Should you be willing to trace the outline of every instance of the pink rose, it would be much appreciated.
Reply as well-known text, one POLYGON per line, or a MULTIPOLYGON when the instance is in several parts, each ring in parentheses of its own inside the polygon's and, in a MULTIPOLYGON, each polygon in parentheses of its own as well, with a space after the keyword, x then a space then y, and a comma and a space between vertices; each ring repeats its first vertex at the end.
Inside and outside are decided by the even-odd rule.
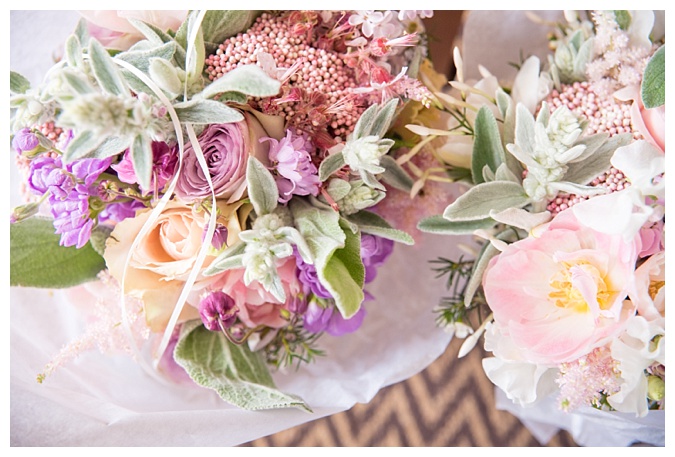
MULTIPOLYGON (((246 188, 246 168, 249 155, 253 155, 266 164, 269 147, 268 143, 260 143, 259 138, 268 135, 262 125, 252 113, 244 112, 245 120, 239 122, 226 124, 211 124, 199 135, 198 140, 205 158, 216 196, 226 199, 230 202, 237 201, 244 195, 246 188)), ((188 144, 185 149, 183 168, 177 182, 175 192, 178 197, 186 201, 190 201, 209 196, 210 192, 207 180, 198 161, 192 145, 188 144)))
POLYGON ((260 324, 274 328, 280 328, 288 323, 281 315, 281 309, 291 310, 296 298, 302 291, 302 287, 296 276, 296 267, 295 256, 287 257, 285 262, 277 267, 287 299, 286 303, 280 303, 271 293, 267 292, 261 284, 256 281, 251 282, 248 287, 244 283, 244 269, 229 270, 218 276, 218 281, 210 285, 210 289, 223 291, 233 298, 239 310, 238 316, 248 327, 253 328, 260 324))
POLYGON ((659 107, 648 109, 643 106, 639 86, 629 86, 618 91, 614 94, 615 98, 624 101, 633 101, 631 108, 631 119, 633 128, 643 135, 645 139, 657 147, 663 152, 665 152, 665 104, 659 107))
POLYGON ((89 23, 89 31, 92 36, 101 42, 104 46, 115 49, 126 50, 144 37, 138 30, 129 23, 127 19, 137 19, 155 26, 164 31, 171 30, 176 31, 180 26, 187 16, 188 10, 162 11, 138 10, 91 10, 93 11, 78 11, 89 23))
POLYGON ((559 214, 537 238, 531 237, 509 245, 501 254, 491 260, 483 278, 483 285, 487 301, 492 310, 497 331, 509 338, 524 360, 538 364, 555 364, 575 360, 602 345, 621 330, 625 320, 635 311, 626 297, 633 286, 635 265, 640 245, 639 236, 626 243, 621 234, 611 235, 598 232, 580 224, 571 210, 559 214))

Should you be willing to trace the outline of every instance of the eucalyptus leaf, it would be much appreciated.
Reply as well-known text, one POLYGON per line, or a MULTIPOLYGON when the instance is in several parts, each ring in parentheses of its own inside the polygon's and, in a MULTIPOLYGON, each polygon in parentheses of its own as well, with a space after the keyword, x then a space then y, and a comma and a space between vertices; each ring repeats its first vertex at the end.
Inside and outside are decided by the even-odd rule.
POLYGON ((138 179, 139 184, 142 188, 149 189, 151 188, 151 181, 153 161, 153 155, 151 145, 151 141, 143 135, 139 134, 133 140, 130 150, 134 171, 138 179))
POLYGON ((31 86, 30 81, 19 73, 10 70, 10 92, 14 94, 24 94, 31 86))
POLYGON ((414 184, 413 180, 405 170, 389 155, 385 155, 380 158, 380 166, 384 168, 385 170, 380 176, 385 183, 395 188, 406 192, 410 192, 414 184))
POLYGON ((246 175, 248 186, 248 194, 255 211, 258 216, 260 216, 271 213, 277 208, 279 196, 278 189, 275 180, 271 173, 258 159, 253 156, 249 156, 247 167, 246 175))
POLYGON ((183 325, 174 353, 174 358, 179 365, 184 368, 190 377, 199 385, 216 391, 221 398, 231 404, 246 410, 262 410, 295 407, 311 412, 309 406, 299 397, 283 393, 276 388, 262 355, 251 351, 246 344, 238 345, 229 342, 221 332, 212 332, 205 328, 200 321, 191 321, 183 325))
POLYGON ((472 177, 476 185, 486 181, 483 178, 483 167, 487 165, 493 173, 504 162, 505 157, 497 122, 491 110, 484 105, 479 109, 474 126, 474 142, 471 162, 472 170, 472 177))
POLYGON ((407 233, 403 231, 395 229, 384 219, 378 215, 368 211, 362 210, 345 218, 350 222, 357 225, 362 233, 367 233, 408 245, 414 245, 414 239, 407 233))
POLYGON ((187 102, 179 103, 175 104, 174 107, 181 122, 196 124, 218 124, 238 122, 244 119, 243 114, 239 111, 230 107, 219 101, 199 99, 201 100, 191 100, 187 102))
POLYGON ((641 96, 644 106, 649 109, 658 107, 665 104, 665 92, 666 88, 665 79, 665 74, 666 70, 665 63, 665 43, 654 54, 650 59, 645 69, 641 85, 641 96))
POLYGON ((423 232, 446 235, 463 235, 472 234, 475 230, 484 229, 490 229, 496 225, 496 221, 490 218, 481 219, 469 221, 450 221, 439 215, 435 215, 421 220, 416 227, 423 232))
POLYGON ((459 197, 445 209, 443 217, 451 221, 474 221, 488 218, 492 210, 498 212, 512 207, 520 208, 530 203, 530 199, 525 192, 521 185, 508 181, 494 181, 477 185, 471 188, 465 193, 459 197))
POLYGON ((105 268, 105 261, 92 247, 89 243, 81 248, 60 246, 60 235, 54 233, 53 221, 39 217, 34 217, 10 225, 10 286, 50 288, 66 288, 97 279, 97 274, 105 268))
POLYGON ((200 96, 206 98, 211 98, 220 93, 229 92, 237 92, 256 97, 270 97, 278 94, 282 83, 266 74, 263 69, 256 65, 244 65, 238 67, 219 78, 204 88, 200 96))
POLYGON ((322 182, 326 181, 330 176, 345 166, 345 162, 343 154, 340 152, 334 153, 324 158, 319 167, 319 177, 322 182))
POLYGON ((94 39, 91 39, 88 50, 93 73, 102 89, 111 94, 116 95, 126 95, 128 91, 123 78, 113 60, 101 43, 94 39))

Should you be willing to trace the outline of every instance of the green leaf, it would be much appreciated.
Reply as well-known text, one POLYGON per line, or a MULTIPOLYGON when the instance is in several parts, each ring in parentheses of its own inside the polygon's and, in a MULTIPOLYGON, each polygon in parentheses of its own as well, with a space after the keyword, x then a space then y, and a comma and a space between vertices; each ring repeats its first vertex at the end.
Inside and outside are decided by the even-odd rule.
POLYGON ((378 112, 371 125, 370 132, 366 135, 373 135, 382 138, 386 133, 390 126, 396 112, 396 109, 398 105, 398 98, 393 98, 384 105, 378 112))
POLYGON ((213 100, 205 100, 203 99, 195 100, 194 99, 187 102, 180 103, 173 105, 181 122, 197 124, 218 124, 238 122, 244 119, 241 112, 228 106, 221 102, 213 100))
POLYGON ((359 139, 368 135, 371 130, 373 124, 378 112, 378 104, 372 105, 362 113, 354 128, 352 135, 352 139, 355 140, 359 139))
POLYGON ((216 257, 203 273, 206 276, 211 276, 233 268, 237 268, 241 262, 243 257, 242 256, 245 250, 246 244, 247 243, 239 242, 227 248, 216 257))
POLYGON ((354 234, 344 222, 340 221, 340 225, 346 236, 344 248, 336 250, 323 268, 318 264, 317 273, 323 285, 331 294, 335 300, 336 306, 344 318, 348 319, 358 312, 365 297, 363 290, 365 271, 360 254, 360 234, 354 234))
POLYGON ((141 134, 139 134, 134 139, 131 145, 130 152, 131 157, 135 174, 138 177, 139 185, 147 190, 151 187, 151 183, 153 160, 153 155, 151 145, 151 141, 141 134))
POLYGON ((278 391, 261 354, 252 352, 246 344, 238 345, 229 342, 221 332, 212 332, 205 328, 200 321, 191 321, 183 325, 178 342, 174 350, 174 358, 179 365, 184 368, 191 378, 199 385, 216 391, 221 398, 232 405, 248 410, 262 410, 295 407, 311 412, 307 404, 301 398, 278 391))
POLYGON ((345 166, 345 162, 343 154, 341 152, 335 153, 328 156, 322 161, 319 167, 319 177, 322 182, 326 181, 330 176, 345 166))
POLYGON ((89 45, 89 55, 93 73, 102 89, 111 94, 116 95, 124 95, 128 93, 124 80, 113 60, 101 43, 92 38, 89 45))
POLYGON ((271 173, 258 159, 253 156, 249 156, 247 167, 246 175, 248 186, 248 194, 255 211, 258 216, 260 216, 271 213, 276 209, 279 197, 278 188, 275 180, 271 173))
POLYGON ((472 177, 475 184, 479 184, 484 182, 482 170, 486 164, 495 173, 497 169, 504 161, 505 157, 497 122, 492 112, 486 106, 482 106, 479 110, 475 120, 474 135, 474 143, 472 155, 472 177))
POLYGON ((632 20, 630 13, 626 10, 614 10, 615 19, 621 30, 626 31, 628 30, 631 24, 632 20))
POLYGON ((380 176, 383 181, 389 185, 404 192, 410 192, 414 184, 413 180, 403 168, 389 155, 385 155, 380 158, 380 166, 384 168, 385 170, 380 176))
POLYGON ((201 25, 203 32, 204 41, 207 53, 214 53, 217 47, 225 40, 249 28, 259 13, 254 10, 210 10, 206 13, 201 25))
POLYGON ((70 35, 66 41, 65 46, 65 54, 66 60, 69 66, 75 68, 83 68, 82 48, 80 43, 78 39, 75 35, 70 35))
POLYGON ((93 151, 105 140, 91 131, 87 130, 86 131, 80 132, 68 145, 64 154, 64 162, 69 163, 74 160, 88 156, 93 151))
POLYGON ((59 246, 60 235, 54 233, 53 220, 37 217, 33 217, 17 223, 10 225, 10 286, 50 288, 64 288, 74 286, 89 281, 95 280, 98 273, 105 268, 105 261, 92 247, 89 243, 81 248, 59 246))
POLYGON ((314 262, 318 277, 321 283, 331 294, 335 299, 336 305, 344 317, 348 318, 357 312, 363 300, 364 296, 362 288, 364 276, 363 264, 360 258, 360 239, 359 235, 352 233, 347 223, 341 221, 338 213, 331 210, 325 210, 314 207, 301 199, 293 199, 290 203, 290 208, 293 215, 296 227, 305 240, 314 262))
POLYGON ((521 185, 508 181, 494 181, 492 182, 484 183, 474 186, 448 206, 444 212, 443 217, 451 221, 475 221, 488 218, 491 210, 499 212, 512 207, 520 208, 531 202, 521 185))
POLYGON ((92 93, 94 90, 91 85, 77 74, 66 69, 61 73, 63 77, 68 85, 76 92, 81 95, 92 93))
POLYGON ((20 74, 14 71, 10 71, 10 92, 14 94, 24 94, 31 86, 29 80, 20 74))
MULTIPOLYGON (((204 61, 206 53, 204 45, 203 27, 199 27, 195 36, 195 41, 192 46, 186 46, 187 55, 186 60, 186 67, 187 81, 191 83, 198 80, 201 76, 204 66, 204 61)), ((190 15, 188 18, 188 39, 193 35, 193 28, 195 25, 196 15, 190 15)))
POLYGON ((641 95, 644 106, 649 109, 658 107, 665 104, 665 92, 666 88, 665 79, 665 44, 656 51, 647 64, 644 73, 641 88, 641 95))
POLYGON ((78 40, 81 46, 89 46, 90 37, 88 29, 88 21, 82 17, 78 22, 73 34, 78 40))
POLYGON ((101 256, 103 256, 105 251, 105 245, 106 241, 109 237, 112 232, 112 228, 111 227, 99 225, 92 230, 90 238, 90 243, 93 249, 101 256))
POLYGON ((205 98, 211 98, 220 93, 229 92, 237 92, 256 97, 267 97, 277 95, 280 89, 281 83, 277 80, 267 75, 263 69, 256 65, 245 65, 236 68, 216 80, 212 83, 205 87, 201 94, 205 98))
POLYGON ((620 134, 610 138, 595 150, 592 155, 581 161, 568 164, 568 168, 566 173, 563 178, 564 181, 580 184, 587 184, 602 173, 607 171, 611 166, 610 162, 615 150, 619 147, 627 145, 632 141, 632 134, 620 134))
POLYGON ((114 58, 127 62, 145 73, 149 73, 149 67, 152 58, 159 58, 164 60, 171 61, 175 54, 178 47, 175 42, 169 42, 158 46, 147 49, 139 50, 131 50, 117 54, 114 58))
POLYGON ((408 233, 395 229, 384 219, 378 215, 368 211, 363 210, 351 215, 347 219, 348 221, 357 225, 362 232, 378 236, 408 245, 414 245, 414 240, 408 233))
POLYGON ((118 137, 108 137, 99 145, 94 149, 88 153, 86 157, 102 159, 122 153, 131 146, 131 141, 128 139, 122 139, 118 137))
POLYGON ((450 221, 439 215, 424 218, 418 223, 417 228, 424 232, 446 235, 461 235, 472 234, 475 230, 482 229, 490 229, 496 225, 496 221, 490 218, 481 219, 469 221, 450 221))

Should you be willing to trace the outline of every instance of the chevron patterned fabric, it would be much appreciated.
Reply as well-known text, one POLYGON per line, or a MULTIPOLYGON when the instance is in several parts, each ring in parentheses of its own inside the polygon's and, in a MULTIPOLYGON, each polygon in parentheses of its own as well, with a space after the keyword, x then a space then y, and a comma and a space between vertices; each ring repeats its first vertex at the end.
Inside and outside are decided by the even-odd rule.
MULTIPOLYGON (((442 356, 422 372, 403 382, 382 389, 370 403, 357 405, 350 410, 256 440, 243 445, 249 447, 273 446, 278 447, 332 447, 343 446, 376 447, 392 446, 407 447, 461 447, 470 446, 525 447, 541 445, 519 421, 508 412, 496 410, 494 406, 494 387, 483 372, 481 360, 486 354, 478 347, 462 359, 457 359, 456 355, 462 340, 455 339, 442 356)), ((567 432, 559 432, 546 446, 577 446, 567 432)))

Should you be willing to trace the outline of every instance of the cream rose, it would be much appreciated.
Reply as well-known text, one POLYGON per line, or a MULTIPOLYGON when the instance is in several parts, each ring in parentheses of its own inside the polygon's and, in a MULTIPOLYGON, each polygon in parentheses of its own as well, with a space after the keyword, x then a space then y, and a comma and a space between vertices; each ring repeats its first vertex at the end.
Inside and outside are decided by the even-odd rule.
MULTIPOLYGON (((207 223, 206 214, 192 207, 174 202, 170 202, 140 241, 137 247, 131 254, 125 281, 125 293, 139 297, 143 302, 147 323, 152 331, 161 332, 166 327, 186 280, 193 268, 203 242, 202 237, 207 223)), ((131 218, 125 219, 116 226, 107 242, 104 257, 111 275, 121 282, 130 248, 151 215, 151 210, 146 210, 131 218)), ((220 214, 217 222, 227 228, 227 244, 231 245, 238 241, 238 237, 251 210, 251 205, 241 202, 231 205, 218 203, 220 214)), ((197 309, 199 301, 198 292, 213 280, 200 274, 188 299, 189 306, 185 307, 180 317, 180 321, 200 318, 197 309)), ((208 254, 200 269, 205 268, 216 258, 208 254)))

